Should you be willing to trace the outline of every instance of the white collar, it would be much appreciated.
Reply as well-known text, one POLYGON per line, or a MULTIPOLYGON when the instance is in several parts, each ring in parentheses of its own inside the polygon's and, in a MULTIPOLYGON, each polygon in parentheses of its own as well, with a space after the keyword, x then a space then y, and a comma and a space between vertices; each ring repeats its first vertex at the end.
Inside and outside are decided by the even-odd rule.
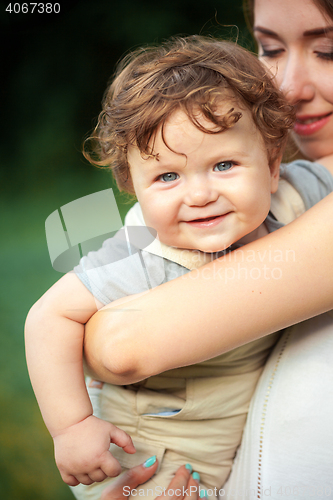
MULTIPOLYGON (((205 253, 197 250, 182 249, 168 246, 162 243, 157 238, 144 250, 150 253, 164 258, 179 264, 188 269, 193 270, 198 268, 210 262, 216 258, 216 254, 205 253)), ((146 226, 140 205, 137 202, 128 212, 125 219, 125 226, 146 226)))

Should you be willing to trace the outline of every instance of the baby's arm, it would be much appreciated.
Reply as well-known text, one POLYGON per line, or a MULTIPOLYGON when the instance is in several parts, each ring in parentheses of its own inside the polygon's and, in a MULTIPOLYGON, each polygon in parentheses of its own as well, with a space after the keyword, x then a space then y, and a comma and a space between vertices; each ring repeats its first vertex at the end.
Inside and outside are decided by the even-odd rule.
POLYGON ((80 281, 74 273, 69 273, 58 281, 31 309, 27 317, 25 330, 27 363, 32 384, 46 425, 54 441, 56 462, 63 480, 68 484, 74 486, 80 483, 88 484, 105 479, 105 477, 118 475, 121 470, 119 463, 114 459, 109 451, 110 442, 115 443, 129 453, 136 452, 131 439, 126 433, 111 424, 93 416, 92 407, 85 385, 82 360, 84 325, 88 320, 101 306, 80 281))

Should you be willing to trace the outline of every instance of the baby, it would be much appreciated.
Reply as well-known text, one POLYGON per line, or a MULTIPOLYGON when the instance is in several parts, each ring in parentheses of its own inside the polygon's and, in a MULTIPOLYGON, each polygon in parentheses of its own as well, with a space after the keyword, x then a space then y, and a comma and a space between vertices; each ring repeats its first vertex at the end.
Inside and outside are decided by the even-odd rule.
MULTIPOLYGON (((30 377, 46 424, 54 440, 56 461, 63 480, 74 488, 77 498, 99 498, 110 477, 152 455, 158 456, 160 467, 158 474, 141 488, 144 496, 156 497, 156 487, 165 487, 179 465, 189 462, 201 476, 201 483, 212 490, 224 484, 240 441, 250 399, 266 359, 279 334, 274 334, 197 365, 174 369, 129 386, 121 386, 121 365, 112 384, 100 384, 90 389, 91 401, 85 384, 82 355, 85 323, 102 306, 116 299, 144 291, 196 268, 228 251, 254 240, 284 225, 270 213, 271 195, 278 189, 281 154, 293 121, 293 109, 286 102, 259 61, 247 51, 232 43, 194 36, 174 39, 160 46, 139 50, 124 59, 104 99, 103 108, 93 138, 97 146, 94 153, 85 153, 93 163, 111 167, 120 189, 136 195, 138 202, 128 213, 126 223, 129 227, 142 226, 156 232, 159 241, 145 249, 133 246, 131 253, 120 236, 106 240, 99 251, 89 253, 72 272, 61 278, 31 309, 26 322, 26 348, 30 377)), ((297 179, 303 178, 300 193, 307 209, 331 190, 327 172, 306 162, 295 163, 280 171, 297 188, 297 179)))

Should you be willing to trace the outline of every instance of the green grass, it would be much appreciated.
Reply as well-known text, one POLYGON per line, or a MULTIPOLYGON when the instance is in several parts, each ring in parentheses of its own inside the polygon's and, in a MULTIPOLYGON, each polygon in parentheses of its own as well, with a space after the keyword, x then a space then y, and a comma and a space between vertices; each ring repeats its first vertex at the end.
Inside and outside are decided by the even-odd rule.
MULTIPOLYGON (((46 243, 44 226, 45 220, 49 214, 64 204, 86 194, 109 187, 104 184, 105 178, 97 174, 92 183, 84 188, 75 187, 75 182, 69 180, 66 189, 59 190, 59 195, 50 197, 49 193, 41 192, 14 200, 8 200, 2 203, 1 249, 0 348, 0 409, 0 484, 1 498, 8 500, 70 500, 74 498, 68 488, 62 481, 54 462, 52 440, 44 425, 31 387, 25 362, 23 330, 25 318, 30 307, 61 275, 52 269, 46 243)), ((122 215, 129 208, 125 206, 122 210, 122 215)))

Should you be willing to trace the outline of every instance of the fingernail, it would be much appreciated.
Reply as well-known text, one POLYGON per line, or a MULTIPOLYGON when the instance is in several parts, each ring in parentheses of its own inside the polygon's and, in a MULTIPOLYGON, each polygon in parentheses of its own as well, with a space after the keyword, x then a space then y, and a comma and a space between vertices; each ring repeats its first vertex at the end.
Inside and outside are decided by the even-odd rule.
POLYGON ((90 381, 88 386, 90 387, 88 388, 93 388, 102 389, 104 384, 103 382, 102 382, 94 379, 90 379, 92 380, 90 381))
POLYGON ((193 469, 191 465, 190 464, 186 464, 185 467, 188 471, 189 470, 190 473, 192 473, 193 469))
POLYGON ((200 474, 196 472, 195 471, 192 475, 193 479, 197 480, 199 483, 200 479, 200 474))
POLYGON ((157 456, 155 455, 151 457, 144 462, 143 466, 146 468, 148 468, 155 464, 157 456))
POLYGON ((203 489, 201 489, 200 492, 199 496, 201 497, 199 498, 204 498, 208 499, 207 491, 203 489))

